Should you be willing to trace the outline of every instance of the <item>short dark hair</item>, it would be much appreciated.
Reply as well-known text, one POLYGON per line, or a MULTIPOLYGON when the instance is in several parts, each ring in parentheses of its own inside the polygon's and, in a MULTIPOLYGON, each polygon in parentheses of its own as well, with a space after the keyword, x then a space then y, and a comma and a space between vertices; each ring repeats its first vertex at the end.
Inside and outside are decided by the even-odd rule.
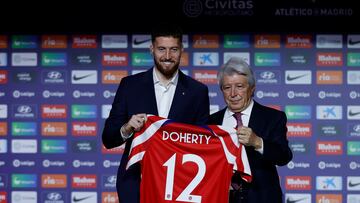
POLYGON ((183 32, 182 30, 178 25, 169 23, 161 23, 152 28, 151 38, 152 42, 155 42, 155 39, 158 37, 173 37, 179 39, 182 44, 182 38, 183 32))

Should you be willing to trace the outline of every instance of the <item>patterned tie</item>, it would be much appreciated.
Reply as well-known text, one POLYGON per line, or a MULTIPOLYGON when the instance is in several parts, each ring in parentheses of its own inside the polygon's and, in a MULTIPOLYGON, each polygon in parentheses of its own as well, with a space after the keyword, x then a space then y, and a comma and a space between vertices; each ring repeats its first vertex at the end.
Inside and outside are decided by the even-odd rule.
MULTIPOLYGON (((236 191, 242 191, 241 178, 240 174, 236 172, 235 173, 232 178, 231 184, 232 188, 236 191)), ((233 115, 237 122, 237 124, 235 128, 237 129, 239 126, 243 126, 241 115, 243 114, 241 112, 237 112, 233 114, 233 115)))
POLYGON ((239 126, 243 126, 242 119, 241 120, 242 113, 241 112, 237 112, 232 115, 235 117, 235 118, 237 122, 237 124, 235 128, 238 128, 239 126))

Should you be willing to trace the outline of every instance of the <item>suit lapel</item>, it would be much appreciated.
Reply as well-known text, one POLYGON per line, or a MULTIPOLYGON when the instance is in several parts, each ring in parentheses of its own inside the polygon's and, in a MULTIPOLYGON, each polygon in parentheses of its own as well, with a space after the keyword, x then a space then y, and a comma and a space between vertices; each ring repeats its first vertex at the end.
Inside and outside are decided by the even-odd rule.
POLYGON ((156 100, 154 85, 153 78, 153 68, 149 69, 151 70, 146 71, 144 77, 143 84, 141 87, 144 89, 140 92, 142 92, 138 99, 147 98, 145 102, 146 110, 146 112, 156 115, 158 115, 157 105, 156 100))
POLYGON ((175 92, 174 96, 169 113, 168 118, 176 118, 179 113, 183 113, 181 112, 185 109, 185 105, 184 102, 183 102, 187 95, 188 87, 186 79, 186 77, 179 69, 179 76, 178 81, 175 92))
POLYGON ((258 124, 262 123, 260 122, 258 122, 258 118, 260 118, 262 117, 258 115, 261 115, 261 112, 259 112, 259 107, 260 107, 258 103, 255 101, 254 100, 254 105, 251 113, 249 122, 248 126, 253 129, 257 129, 258 124))

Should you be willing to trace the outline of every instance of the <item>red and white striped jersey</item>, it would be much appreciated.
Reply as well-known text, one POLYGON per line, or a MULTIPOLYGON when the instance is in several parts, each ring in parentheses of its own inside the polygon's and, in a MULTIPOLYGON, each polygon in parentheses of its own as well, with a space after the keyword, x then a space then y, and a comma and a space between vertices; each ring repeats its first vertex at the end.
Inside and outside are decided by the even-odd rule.
POLYGON ((134 138, 131 146, 127 168, 137 162, 141 162, 141 168, 140 203, 194 202, 215 203, 223 203, 228 202, 228 195, 231 178, 234 170, 241 172, 243 180, 251 181, 251 173, 245 149, 243 145, 239 144, 235 129, 214 125, 202 126, 198 126, 175 122, 171 120, 162 118, 157 116, 148 115, 147 120, 142 130, 134 134, 134 138))

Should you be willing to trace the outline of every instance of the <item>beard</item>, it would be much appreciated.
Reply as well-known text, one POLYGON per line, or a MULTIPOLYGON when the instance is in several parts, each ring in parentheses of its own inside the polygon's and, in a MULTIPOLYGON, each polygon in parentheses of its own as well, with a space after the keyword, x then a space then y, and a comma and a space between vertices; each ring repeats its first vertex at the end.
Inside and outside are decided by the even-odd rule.
POLYGON ((178 69, 179 67, 180 61, 176 62, 172 60, 164 60, 160 62, 156 60, 154 60, 155 66, 159 72, 160 72, 167 78, 171 78, 178 69), (170 62, 173 63, 169 66, 166 66, 161 63, 162 62, 170 62))

